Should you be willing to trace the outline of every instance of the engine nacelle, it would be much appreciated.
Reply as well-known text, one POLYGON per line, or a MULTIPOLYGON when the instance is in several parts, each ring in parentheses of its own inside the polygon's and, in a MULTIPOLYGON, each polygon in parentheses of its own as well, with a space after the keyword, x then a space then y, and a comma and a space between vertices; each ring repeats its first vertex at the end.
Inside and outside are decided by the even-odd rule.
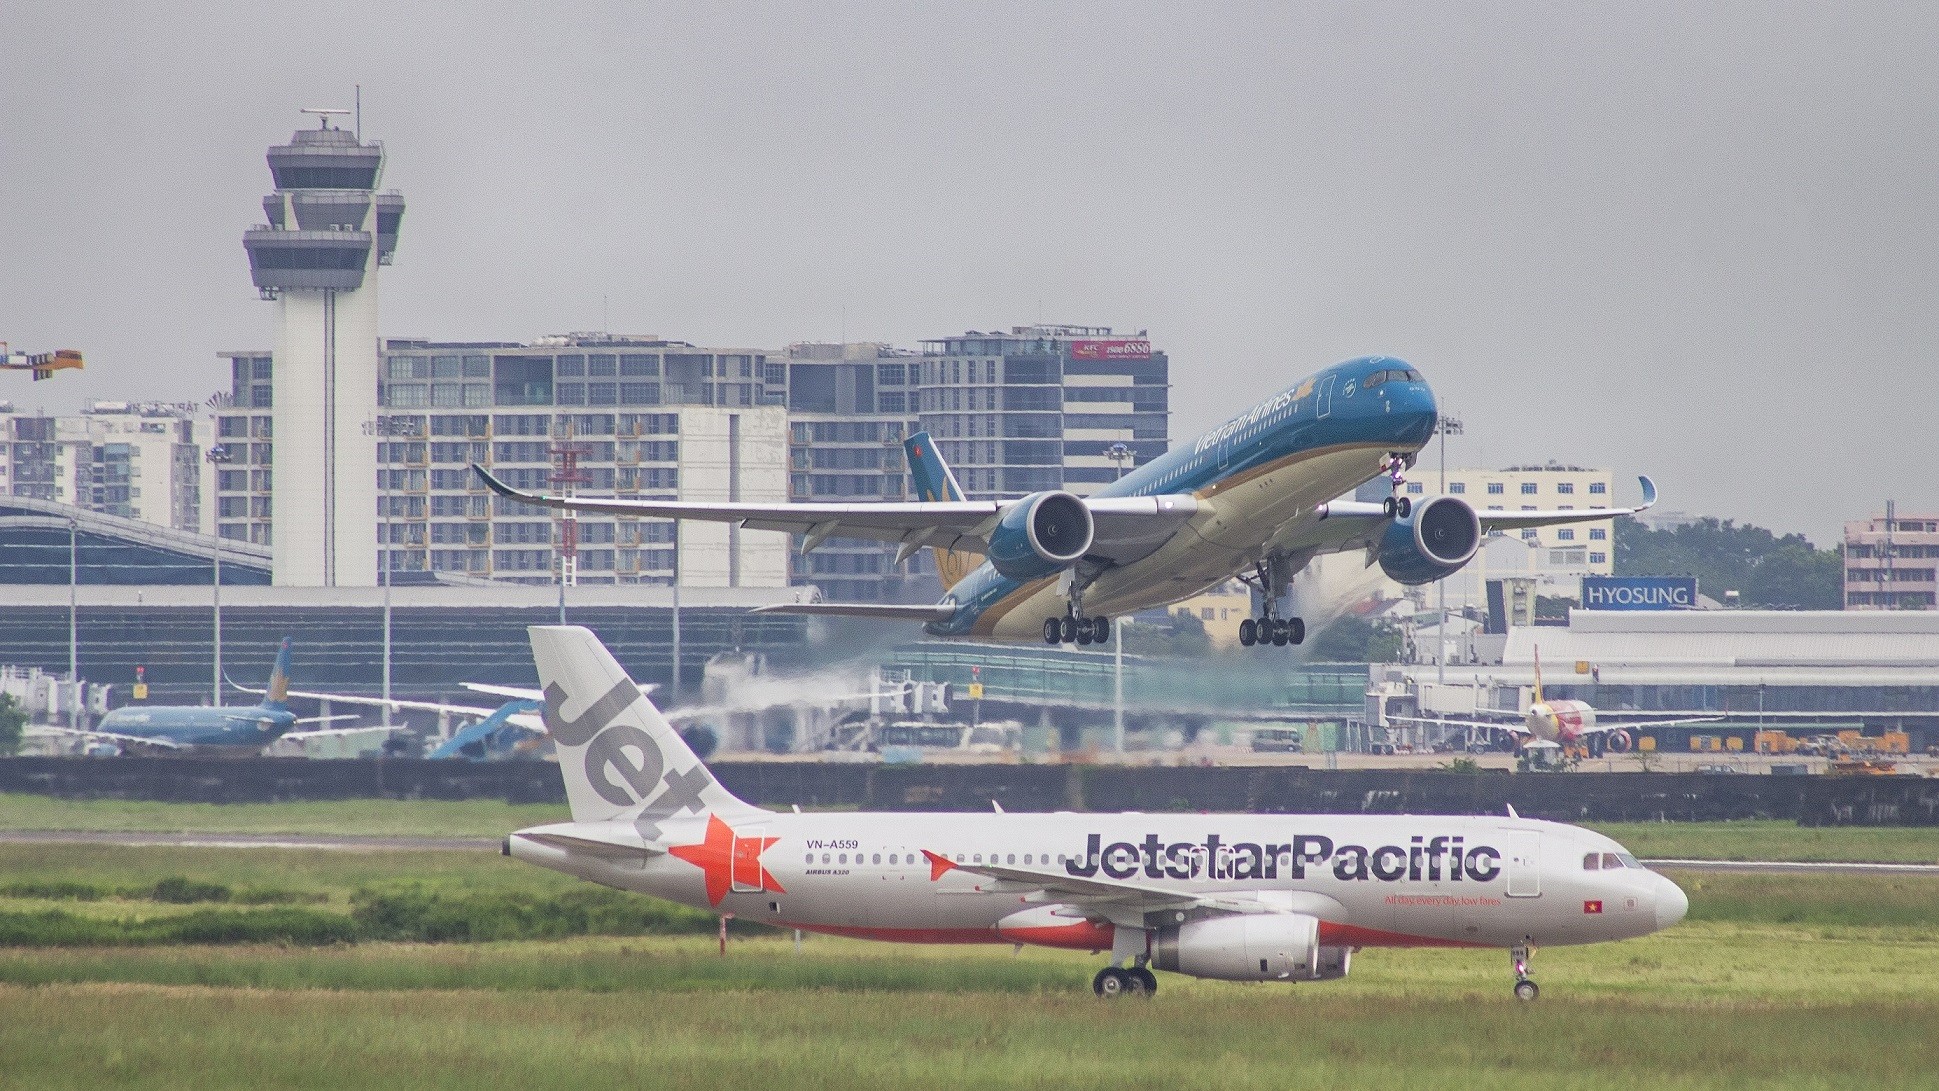
POLYGON ((1616 729, 1607 732, 1604 737, 1604 746, 1607 751, 1617 753, 1629 753, 1633 748, 1634 743, 1631 736, 1626 730, 1616 729))
POLYGON ((1319 943, 1319 923, 1316 917, 1298 913, 1261 913, 1207 918, 1157 930, 1154 936, 1152 964, 1158 968, 1204 978, 1240 981, 1290 980, 1320 980, 1345 975, 1349 957, 1344 948, 1322 948, 1319 943))
POLYGON ((987 557, 995 569, 1005 577, 1018 580, 1032 579, 1061 571, 1077 563, 1091 547, 1095 527, 1089 510, 1078 497, 1063 491, 1048 491, 1029 495, 1005 507, 988 542, 987 557))
POLYGON ((1471 560, 1479 548, 1482 537, 1479 518, 1471 505, 1458 497, 1440 496, 1413 505, 1409 516, 1389 522, 1379 544, 1378 557, 1380 565, 1390 578, 1407 585, 1425 584, 1452 574, 1471 560))

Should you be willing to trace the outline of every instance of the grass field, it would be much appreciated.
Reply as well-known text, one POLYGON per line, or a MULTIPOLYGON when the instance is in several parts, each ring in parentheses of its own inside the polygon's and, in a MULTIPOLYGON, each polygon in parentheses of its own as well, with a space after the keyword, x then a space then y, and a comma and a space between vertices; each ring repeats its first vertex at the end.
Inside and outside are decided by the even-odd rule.
MULTIPOLYGON (((1675 876, 1692 895, 1691 919, 1664 934, 1626 943, 1539 951, 1533 969, 1545 992, 1534 1006, 1511 1000, 1506 955, 1496 951, 1363 951, 1347 981, 1296 986, 1223 984, 1164 975, 1156 1000, 1105 1004, 1088 995, 1088 979, 1102 960, 1079 953, 987 947, 897 947, 810 936, 798 953, 786 935, 747 933, 721 958, 710 935, 595 935, 498 942, 0 947, 0 1087, 166 1087, 803 1087, 1289 1087, 1486 1086, 1492 1089, 1939 1087, 1939 879, 1923 876, 1680 874, 1675 876)), ((224 911, 350 914, 371 891, 411 889, 471 905, 606 892, 492 854, 0 844, 0 888, 106 892, 93 899, 0 896, 0 919, 57 909, 111 919, 207 911, 207 904, 154 901, 155 891, 272 890, 301 899, 293 904, 219 906, 224 911)))

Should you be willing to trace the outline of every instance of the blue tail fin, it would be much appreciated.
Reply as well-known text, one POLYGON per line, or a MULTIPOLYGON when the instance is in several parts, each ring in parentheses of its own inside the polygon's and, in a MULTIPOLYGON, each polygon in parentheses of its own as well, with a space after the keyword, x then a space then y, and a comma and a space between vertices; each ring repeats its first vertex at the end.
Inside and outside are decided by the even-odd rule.
MULTIPOLYGON (((966 499, 957 479, 937 448, 930 434, 925 431, 909 436, 904 445, 916 498, 926 502, 959 501, 966 499)), ((945 590, 951 589, 982 562, 979 555, 932 547, 939 578, 945 590)))
POLYGON ((291 658, 291 639, 286 636, 281 643, 262 703, 265 708, 280 710, 286 708, 291 658))
POLYGON ((467 757, 463 749, 474 742, 483 744, 482 751, 488 753, 491 748, 491 737, 497 733, 515 713, 536 711, 542 706, 537 701, 514 699, 501 706, 487 717, 456 733, 427 756, 433 759, 458 758, 467 757))
POLYGON ((925 431, 910 436, 904 444, 916 498, 922 501, 958 501, 964 499, 964 495, 952 471, 937 449, 929 433, 925 431))

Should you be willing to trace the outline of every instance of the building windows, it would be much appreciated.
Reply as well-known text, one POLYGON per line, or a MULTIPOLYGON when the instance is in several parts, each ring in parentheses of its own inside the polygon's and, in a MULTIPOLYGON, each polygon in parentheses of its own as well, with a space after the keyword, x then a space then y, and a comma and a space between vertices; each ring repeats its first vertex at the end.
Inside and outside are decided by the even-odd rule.
POLYGON ((1460 495, 1465 493, 1465 482, 1450 482, 1448 491, 1452 495, 1460 495))
POLYGON ((1575 537, 1575 531, 1570 528, 1562 528, 1557 531, 1557 539, 1561 541, 1573 541, 1575 537))
POLYGON ((1409 482, 1406 487, 1406 490, 1409 495, 1422 495, 1424 492, 1424 487, 1422 483, 1418 482, 1409 482))
POLYGON ((1558 482, 1557 489, 1558 494, 1565 495, 1572 495, 1575 490, 1574 484, 1571 482, 1558 482))
POLYGON ((1486 487, 1486 490, 1489 495, 1499 495, 1503 494, 1505 490, 1503 484, 1499 482, 1489 482, 1486 487))
POLYGON ((1603 495, 1607 493, 1607 488, 1606 483, 1600 482, 1593 482, 1589 484, 1588 490, 1591 495, 1603 495))
POLYGON ((1534 482, 1523 482, 1520 486, 1520 493, 1523 495, 1535 495, 1538 491, 1538 484, 1534 482))
POLYGON ((1607 559, 1606 553, 1600 552, 1589 552, 1589 563, 1599 565, 1606 563, 1607 559))
POLYGON ((1603 528, 1590 528, 1588 532, 1589 541, 1603 541, 1607 539, 1607 530, 1603 528))

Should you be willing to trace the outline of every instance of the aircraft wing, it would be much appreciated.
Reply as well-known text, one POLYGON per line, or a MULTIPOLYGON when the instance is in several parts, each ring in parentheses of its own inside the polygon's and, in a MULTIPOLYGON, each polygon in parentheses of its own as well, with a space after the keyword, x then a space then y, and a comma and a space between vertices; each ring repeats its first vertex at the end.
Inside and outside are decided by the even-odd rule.
MULTIPOLYGON (((803 534, 809 549, 831 537, 860 538, 899 543, 907 554, 924 547, 980 553, 987 551, 989 539, 1009 501, 938 500, 847 503, 776 503, 673 501, 564 496, 513 489, 479 466, 472 468, 498 494, 523 503, 570 510, 629 516, 733 523, 745 528, 803 534)), ((1150 553, 1198 512, 1198 500, 1188 495, 1083 499, 1092 516, 1095 534, 1089 556, 1120 564, 1150 553)), ((790 607, 769 612, 813 612, 790 607)))
POLYGON ((382 725, 370 725, 354 728, 321 729, 309 731, 294 731, 286 732, 279 738, 297 740, 345 735, 385 730, 396 731, 401 729, 395 726, 387 728, 382 725))
POLYGON ((783 603, 754 607, 751 613, 776 613, 865 618, 919 622, 945 621, 952 617, 959 607, 953 604, 809 603, 783 603))
POLYGON ((1529 528, 1561 524, 1601 520, 1624 515, 1634 515, 1651 507, 1657 502, 1657 489, 1649 476, 1639 476, 1644 502, 1633 508, 1598 508, 1532 511, 1507 511, 1477 510, 1483 532, 1529 528))
MULTIPOLYGON (((1729 718, 1723 715, 1636 721, 1608 721, 1599 719, 1595 727, 1586 733, 1597 733, 1620 729, 1671 726, 1720 721, 1729 718)), ((1598 713, 1599 718, 1610 713, 1598 713)))
MULTIPOLYGON (((291 689, 285 694, 289 697, 320 700, 357 706, 381 708, 387 705, 394 710, 406 709, 476 716, 489 716, 495 709, 441 703, 365 696, 291 689)), ((262 689, 254 689, 240 685, 231 679, 227 684, 242 692, 259 695, 266 692, 262 689)))
POLYGON ((1278 911, 1275 907, 1250 897, 1231 897, 1212 892, 1182 891, 1134 881, 1114 879, 1105 876, 1079 877, 1060 872, 1008 865, 960 863, 938 853, 922 850, 930 864, 932 882, 952 869, 985 876, 1005 884, 997 889, 1016 893, 1033 888, 1044 896, 1034 900, 1059 902, 1097 913, 1100 917, 1142 925, 1143 914, 1168 910, 1205 909, 1229 913, 1257 913, 1278 911))
MULTIPOLYGON (((543 702, 544 698, 543 692, 537 689, 507 686, 485 683, 463 682, 462 687, 470 691, 511 698, 543 702)), ((643 693, 648 693, 652 687, 640 687, 643 693)))
POLYGON ((172 749, 182 749, 181 745, 164 739, 85 729, 66 728, 50 725, 39 725, 38 730, 48 733, 83 737, 93 739, 105 739, 121 742, 172 749))
MULTIPOLYGON (((1293 551, 1307 555, 1376 547, 1391 517, 1386 514, 1383 504, 1361 501, 1335 500, 1317 508, 1318 519, 1297 534, 1292 545, 1293 551)), ((1643 492, 1643 504, 1627 508, 1605 507, 1532 511, 1475 510, 1484 535, 1499 531, 1602 520, 1641 512, 1656 504, 1658 493, 1653 481, 1648 476, 1638 476, 1643 492)))

